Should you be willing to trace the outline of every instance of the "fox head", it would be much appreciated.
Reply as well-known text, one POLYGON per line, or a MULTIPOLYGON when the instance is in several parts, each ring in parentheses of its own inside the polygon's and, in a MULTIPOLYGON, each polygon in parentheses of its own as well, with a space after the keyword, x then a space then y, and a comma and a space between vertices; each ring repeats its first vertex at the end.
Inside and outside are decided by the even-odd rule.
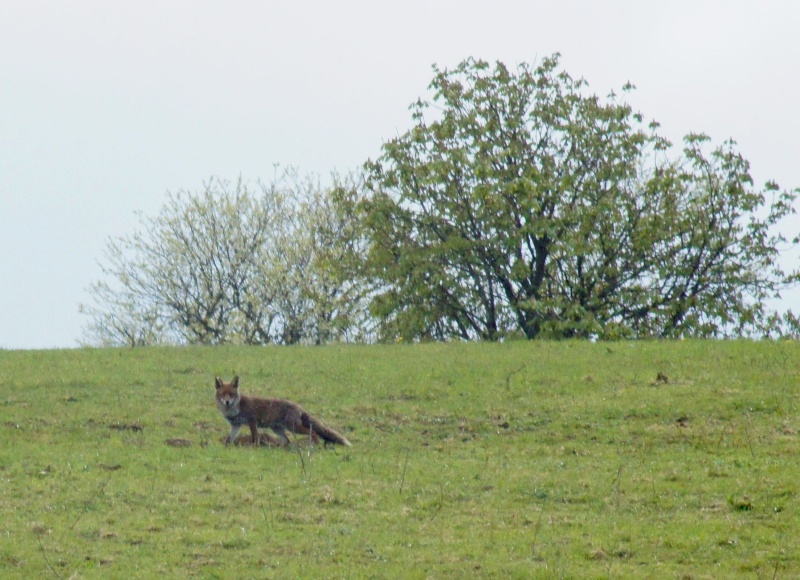
POLYGON ((235 376, 231 382, 225 383, 220 377, 216 377, 215 381, 216 385, 216 400, 218 408, 223 415, 233 415, 238 414, 240 397, 238 389, 239 377, 235 376))

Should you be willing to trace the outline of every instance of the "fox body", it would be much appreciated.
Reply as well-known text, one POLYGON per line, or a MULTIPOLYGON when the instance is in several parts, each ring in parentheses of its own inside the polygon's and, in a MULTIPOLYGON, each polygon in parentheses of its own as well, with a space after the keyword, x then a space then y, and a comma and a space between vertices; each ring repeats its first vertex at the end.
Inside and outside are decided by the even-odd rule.
POLYGON ((313 417, 296 403, 287 400, 256 397, 241 395, 239 391, 239 377, 235 376, 231 382, 227 383, 216 377, 216 401, 219 411, 231 426, 231 431, 226 441, 226 445, 234 441, 237 434, 243 425, 247 425, 250 430, 253 444, 258 445, 260 441, 258 427, 272 429, 280 438, 283 444, 287 444, 289 440, 286 431, 309 436, 310 441, 317 442, 321 439, 328 443, 351 446, 350 442, 343 436, 313 417))

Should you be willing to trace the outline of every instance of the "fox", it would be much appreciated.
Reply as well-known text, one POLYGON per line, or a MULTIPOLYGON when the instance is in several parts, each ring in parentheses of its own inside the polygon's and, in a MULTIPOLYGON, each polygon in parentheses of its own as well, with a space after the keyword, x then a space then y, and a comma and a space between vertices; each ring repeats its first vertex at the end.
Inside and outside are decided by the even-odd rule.
POLYGON ((217 408, 232 428, 226 440, 226 446, 233 442, 242 426, 247 425, 250 429, 253 445, 258 446, 261 441, 258 431, 258 427, 271 429, 280 439, 282 446, 291 443, 285 431, 309 436, 310 441, 317 443, 321 439, 326 443, 337 444, 350 447, 351 443, 343 436, 312 416, 299 405, 289 400, 257 397, 242 395, 239 391, 239 378, 237 374, 231 382, 225 382, 219 377, 215 378, 217 408))

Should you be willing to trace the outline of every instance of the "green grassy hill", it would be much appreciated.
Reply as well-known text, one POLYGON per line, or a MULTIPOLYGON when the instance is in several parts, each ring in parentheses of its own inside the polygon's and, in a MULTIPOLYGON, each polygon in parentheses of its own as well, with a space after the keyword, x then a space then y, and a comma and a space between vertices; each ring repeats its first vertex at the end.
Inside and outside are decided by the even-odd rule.
POLYGON ((792 342, 687 342, 450 344, 300 348, 187 348, 0 352, 0 577, 318 577, 322 578, 575 577, 791 578, 800 576, 800 471, 798 461, 800 418, 800 345, 792 342), (352 440, 353 448, 310 448, 299 436, 291 449, 223 447, 228 428, 214 406, 214 375, 229 377, 239 373, 243 393, 291 398, 352 440))

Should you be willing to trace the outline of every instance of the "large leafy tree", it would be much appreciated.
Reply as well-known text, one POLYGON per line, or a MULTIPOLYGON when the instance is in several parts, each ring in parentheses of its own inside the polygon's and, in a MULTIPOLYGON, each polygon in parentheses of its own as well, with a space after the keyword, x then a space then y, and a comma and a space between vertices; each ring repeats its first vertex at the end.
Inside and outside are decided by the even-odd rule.
POLYGON ((674 154, 671 145, 626 104, 612 94, 605 100, 587 93, 585 82, 560 71, 557 54, 534 67, 524 64, 514 69, 469 59, 452 70, 433 69, 433 103, 419 101, 412 106, 414 128, 383 145, 381 157, 366 164, 366 191, 359 205, 370 244, 367 264, 377 290, 372 305, 381 322, 381 337, 497 339, 517 333, 526 337, 628 337, 725 336, 770 330, 764 300, 778 292, 789 280, 777 263, 781 237, 773 227, 791 212, 795 195, 769 183, 763 190, 754 189, 747 162, 729 141, 713 149, 704 135, 687 135, 682 152, 674 154))
MULTIPOLYGON (((233 186, 221 180, 210 180, 200 192, 180 192, 169 197, 157 216, 141 218, 140 229, 127 236, 109 240, 101 266, 105 277, 88 288, 94 302, 81 308, 91 319, 84 332, 89 343, 132 346, 163 343, 219 344, 317 343, 358 338, 366 309, 343 265, 345 255, 357 249, 357 239, 352 238, 355 218, 339 212, 331 197, 334 188, 323 188, 316 178, 302 178, 291 168, 268 184, 252 189, 240 180, 233 186), (340 265, 333 272, 331 262, 340 265)), ((354 178, 337 179, 336 190, 354 187, 354 178)))

